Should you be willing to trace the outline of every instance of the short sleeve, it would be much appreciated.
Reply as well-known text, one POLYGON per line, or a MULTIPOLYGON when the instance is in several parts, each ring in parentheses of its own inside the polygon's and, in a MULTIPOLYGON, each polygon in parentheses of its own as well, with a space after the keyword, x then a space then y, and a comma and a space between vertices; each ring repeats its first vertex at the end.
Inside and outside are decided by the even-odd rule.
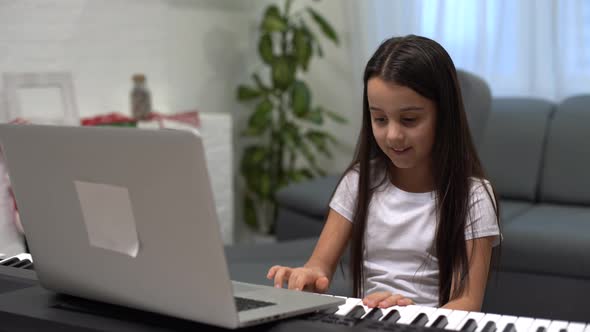
POLYGON ((465 235, 466 240, 492 236, 496 237, 493 243, 493 247, 499 244, 501 240, 501 236, 498 222, 498 218, 496 215, 495 202, 492 194, 493 192, 489 181, 485 180, 474 179, 472 183, 471 190, 469 212, 468 216, 469 220, 466 224, 465 235))
POLYGON ((350 170, 341 180, 329 204, 330 208, 338 213, 351 222, 352 222, 358 193, 358 181, 359 175, 357 170, 350 170))

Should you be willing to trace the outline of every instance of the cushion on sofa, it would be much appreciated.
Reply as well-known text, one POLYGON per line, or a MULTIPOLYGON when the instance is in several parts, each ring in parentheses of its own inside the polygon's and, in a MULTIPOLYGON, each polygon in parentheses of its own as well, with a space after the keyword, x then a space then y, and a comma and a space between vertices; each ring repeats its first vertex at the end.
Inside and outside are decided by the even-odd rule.
POLYGON ((552 103, 544 100, 525 98, 495 98, 492 103, 492 111, 488 120, 483 142, 479 152, 483 165, 497 192, 502 198, 518 199, 532 201, 536 200, 536 193, 538 189, 538 181, 542 160, 545 135, 549 118, 554 108, 552 103))
POLYGON ((541 182, 540 199, 545 202, 576 204, 590 204, 590 150, 587 145, 590 140, 590 95, 567 98, 557 108, 549 129, 545 161, 541 182))
POLYGON ((581 207, 562 205, 538 204, 506 225, 503 230, 503 242, 501 262, 502 269, 507 271, 526 272, 541 274, 586 278, 590 278, 590 248, 590 207, 581 207))
POLYGON ((323 177, 304 182, 291 185, 277 193, 277 200, 280 205, 297 212, 301 212, 309 216, 323 218, 327 214, 329 201, 341 175, 332 175, 323 177))
POLYGON ((500 199, 500 214, 501 218, 502 226, 504 226, 512 221, 516 217, 524 213, 528 210, 534 206, 533 203, 523 201, 504 199, 500 199))

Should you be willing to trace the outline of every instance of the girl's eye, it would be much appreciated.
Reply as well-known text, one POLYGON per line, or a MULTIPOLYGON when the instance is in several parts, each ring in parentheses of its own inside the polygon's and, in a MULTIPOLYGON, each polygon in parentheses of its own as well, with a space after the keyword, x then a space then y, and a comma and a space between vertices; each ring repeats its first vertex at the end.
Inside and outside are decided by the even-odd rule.
POLYGON ((407 123, 414 123, 416 120, 416 118, 402 118, 402 122, 407 123))
POLYGON ((385 121, 385 118, 383 117, 376 117, 372 119, 375 121, 373 122, 381 123, 385 121))

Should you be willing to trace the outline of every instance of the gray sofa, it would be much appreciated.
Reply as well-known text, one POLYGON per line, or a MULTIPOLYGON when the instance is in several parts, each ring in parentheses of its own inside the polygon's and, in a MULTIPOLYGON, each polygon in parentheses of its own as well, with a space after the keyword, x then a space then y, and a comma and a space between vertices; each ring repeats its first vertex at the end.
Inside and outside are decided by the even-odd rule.
MULTIPOLYGON (((590 307, 587 302, 590 295, 590 127, 590 95, 570 97, 559 104, 537 99, 515 98, 497 98, 492 101, 492 107, 478 151, 486 170, 500 197, 503 240, 500 265, 491 276, 487 289, 483 312, 571 320, 590 321, 590 307)), ((278 244, 272 249, 277 253, 284 250, 286 259, 268 260, 280 264, 303 263, 308 256, 322 227, 329 199, 340 176, 335 175, 287 187, 277 196, 280 207, 277 229, 278 244)), ((338 276, 332 292, 348 295, 346 280, 338 276)))

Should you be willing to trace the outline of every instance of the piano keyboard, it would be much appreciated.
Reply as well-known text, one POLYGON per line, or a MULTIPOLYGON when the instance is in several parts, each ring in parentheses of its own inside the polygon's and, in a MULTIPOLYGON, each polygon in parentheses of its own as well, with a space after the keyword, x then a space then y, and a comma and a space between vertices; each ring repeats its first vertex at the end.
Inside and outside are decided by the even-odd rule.
POLYGON ((363 304, 361 299, 353 298, 346 298, 346 303, 330 310, 325 310, 321 313, 310 316, 308 320, 332 323, 347 326, 358 326, 368 330, 387 330, 386 326, 401 325, 417 328, 424 331, 441 329, 464 332, 590 332, 590 324, 579 322, 573 322, 493 314, 436 308, 415 305, 403 306, 394 306, 386 309, 374 308, 369 308, 363 304))
POLYGON ((4 266, 18 268, 33 270, 34 268, 33 260, 30 254, 26 253, 22 253, 17 255, 8 257, 9 258, 0 257, 0 266, 4 266))
MULTIPOLYGON (((582 322, 573 322, 506 315, 490 314, 421 306, 416 305, 402 306, 394 306, 386 309, 374 308, 369 308, 363 304, 361 299, 337 296, 346 300, 344 304, 318 313, 306 316, 304 320, 353 327, 357 331, 387 330, 411 332, 411 330, 424 332, 437 331, 442 329, 463 332, 590 332, 590 325, 582 322)), ((7 266, 26 269, 34 269, 33 260, 30 254, 24 253, 6 258, 0 255, 0 266, 7 266)), ((343 331, 339 326, 338 331, 343 331)), ((319 326, 317 330, 322 330, 319 326)))

